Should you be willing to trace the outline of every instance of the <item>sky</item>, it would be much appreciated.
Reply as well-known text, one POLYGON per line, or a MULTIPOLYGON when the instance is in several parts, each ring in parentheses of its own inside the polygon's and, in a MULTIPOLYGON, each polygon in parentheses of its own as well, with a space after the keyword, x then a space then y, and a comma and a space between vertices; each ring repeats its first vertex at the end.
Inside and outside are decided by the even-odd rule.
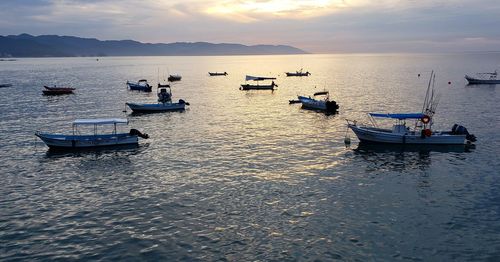
POLYGON ((465 52, 500 51, 500 0, 318 0, 314 1, 308 0, 0 0, 0 35, 27 33, 35 35, 50 34, 79 36, 107 40, 133 39, 142 42, 157 43, 186 42, 239 43, 248 45, 261 44, 279 44, 290 45, 314 53, 441 52, 465 52))

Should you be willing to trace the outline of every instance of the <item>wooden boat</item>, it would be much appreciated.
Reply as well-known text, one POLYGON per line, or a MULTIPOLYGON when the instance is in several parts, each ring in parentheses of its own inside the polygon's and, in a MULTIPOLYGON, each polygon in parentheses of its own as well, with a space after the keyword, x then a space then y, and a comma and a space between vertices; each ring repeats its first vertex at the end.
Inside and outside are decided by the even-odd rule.
POLYGON ((328 91, 321 91, 323 92, 318 92, 314 93, 314 97, 318 97, 320 96, 324 97, 322 99, 318 99, 309 97, 302 96, 298 96, 298 100, 302 103, 302 108, 307 109, 325 111, 323 112, 333 113, 337 112, 337 111, 339 107, 336 101, 330 100, 328 91))
POLYGON ((117 124, 128 124, 128 119, 120 119, 112 118, 110 119, 78 119, 74 121, 72 125, 73 129, 72 135, 54 134, 36 132, 35 135, 41 139, 49 148, 66 150, 71 149, 78 149, 102 147, 108 147, 124 145, 138 144, 138 137, 146 139, 150 137, 146 134, 142 133, 136 129, 132 129, 127 133, 117 133, 117 124), (96 128, 101 125, 113 125, 114 127, 113 131, 109 134, 98 134, 96 128), (77 127, 82 126, 93 126, 94 134, 81 135, 77 127))
POLYGON ((152 86, 148 84, 147 80, 146 79, 142 79, 137 82, 136 83, 128 81, 126 83, 129 89, 132 90, 148 92, 151 92, 152 90, 152 86))
POLYGON ((468 82, 468 84, 500 84, 500 79, 497 79, 497 75, 498 76, 496 69, 493 73, 477 73, 475 78, 467 75, 465 75, 465 78, 468 82))
POLYGON ((182 79, 182 76, 178 75, 169 75, 168 79, 166 79, 170 82, 179 81, 182 79))
POLYGON ((13 84, 9 84, 5 83, 7 84, 0 84, 0 88, 11 87, 12 85, 13 84))
POLYGON ((245 79, 247 81, 254 81, 258 84, 251 84, 245 83, 247 84, 242 84, 240 88, 242 90, 274 90, 274 87, 278 87, 278 85, 274 83, 274 81, 271 82, 271 84, 264 85, 260 85, 258 81, 270 80, 274 80, 277 78, 271 77, 261 77, 249 76, 247 75, 245 79))
POLYGON ((66 87, 55 87, 57 86, 52 87, 44 86, 45 90, 42 91, 44 95, 57 95, 72 94, 75 89, 74 88, 66 87))
POLYGON ((208 72, 209 76, 224 76, 228 75, 227 72, 221 72, 223 73, 217 72, 208 72))
POLYGON ((190 104, 181 99, 176 103, 172 103, 172 96, 171 89, 169 85, 164 85, 158 84, 157 94, 158 98, 158 103, 151 104, 143 103, 142 104, 136 103, 125 103, 133 112, 138 113, 151 113, 173 111, 180 111, 185 110, 185 106, 190 104))
POLYGON ((356 135, 361 142, 374 143, 401 144, 433 144, 458 145, 477 141, 476 137, 468 132, 466 128, 460 125, 456 124, 449 131, 432 131, 434 113, 437 106, 434 95, 434 90, 430 91, 431 81, 434 83, 433 71, 431 77, 424 102, 422 113, 397 113, 393 114, 379 113, 368 113, 374 125, 358 125, 355 121, 347 120, 348 126, 356 135), (379 128, 373 117, 393 119, 397 121, 391 129, 379 128), (406 119, 412 119, 416 121, 413 129, 406 125, 406 119))
POLYGON ((303 76, 307 76, 312 75, 307 71, 308 72, 303 72, 302 68, 300 71, 292 72, 286 72, 286 76, 288 77, 293 76, 297 76, 301 77, 303 76))

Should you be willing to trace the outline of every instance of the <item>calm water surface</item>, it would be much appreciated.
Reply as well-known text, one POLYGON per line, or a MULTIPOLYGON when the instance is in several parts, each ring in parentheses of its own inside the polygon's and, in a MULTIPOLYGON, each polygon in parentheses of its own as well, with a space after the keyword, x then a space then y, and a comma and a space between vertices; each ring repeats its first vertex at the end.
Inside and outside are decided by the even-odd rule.
POLYGON ((500 260, 500 187, 499 86, 466 86, 463 74, 490 71, 499 68, 500 54, 409 55, 331 55, 196 57, 135 57, 33 59, 0 62, 0 82, 11 82, 13 87, 0 89, 0 260, 42 260, 65 259, 102 260, 276 260, 412 260, 433 261, 456 260, 500 260), (351 146, 345 147, 346 118, 367 121, 366 112, 418 111, 421 107, 431 69, 437 72, 436 88, 442 96, 435 119, 437 129, 449 129, 455 123, 462 123, 479 138, 475 148, 451 147, 424 148, 360 147, 353 133, 351 146), (70 132, 72 119, 90 117, 128 117, 131 126, 149 134, 151 138, 140 142, 140 147, 120 150, 58 154, 50 152, 34 135, 36 130, 70 132), (126 102, 155 101, 156 95, 127 91, 125 81, 146 78, 156 85, 159 68, 162 80, 167 73, 180 73, 184 80, 173 85, 174 100, 183 99, 192 104, 187 111, 137 116, 124 111, 126 102), (340 114, 327 116, 287 103, 299 94, 308 95, 327 88, 340 105, 340 114), (245 74, 277 76, 278 91, 239 91, 245 74), (73 96, 46 97, 41 95, 42 85, 70 85, 78 90, 73 96), (284 72, 303 68, 313 73, 309 78, 284 77, 284 72), (207 71, 228 71, 228 77, 209 77, 207 71))

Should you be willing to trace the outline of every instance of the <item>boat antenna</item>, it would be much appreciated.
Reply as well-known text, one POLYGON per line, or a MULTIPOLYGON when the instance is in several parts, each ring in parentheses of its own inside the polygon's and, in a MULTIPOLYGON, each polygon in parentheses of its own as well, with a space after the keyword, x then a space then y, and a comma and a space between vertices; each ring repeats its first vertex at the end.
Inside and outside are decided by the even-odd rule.
POLYGON ((430 90, 433 77, 434 73, 432 69, 430 78, 429 80, 428 87, 427 89, 425 98, 422 109, 422 113, 425 113, 426 106, 428 105, 429 98, 429 94, 430 90))

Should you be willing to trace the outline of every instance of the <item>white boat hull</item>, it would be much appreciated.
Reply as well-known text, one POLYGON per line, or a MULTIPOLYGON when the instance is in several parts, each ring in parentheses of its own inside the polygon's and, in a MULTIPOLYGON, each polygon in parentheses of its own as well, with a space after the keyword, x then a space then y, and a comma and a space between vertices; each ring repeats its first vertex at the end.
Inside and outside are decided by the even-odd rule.
POLYGON ((176 111, 180 111, 185 110, 185 107, 186 103, 168 103, 148 104, 144 104, 126 103, 134 112, 149 113, 159 112, 176 111))
POLYGON ((360 141, 365 142, 377 143, 400 144, 433 144, 454 145, 465 144, 466 139, 466 135, 453 135, 448 132, 435 132, 429 137, 423 137, 419 134, 414 132, 410 133, 393 133, 389 130, 378 129, 376 128, 366 127, 349 124, 348 126, 356 135, 360 141))
POLYGON ((500 84, 500 79, 495 79, 497 78, 491 79, 480 79, 472 77, 466 75, 465 78, 468 82, 470 84, 500 84))
POLYGON ((60 149, 69 149, 84 148, 107 147, 112 146, 125 145, 138 144, 138 135, 130 135, 126 133, 110 135, 62 135, 54 134, 38 133, 36 134, 49 148, 60 149))

